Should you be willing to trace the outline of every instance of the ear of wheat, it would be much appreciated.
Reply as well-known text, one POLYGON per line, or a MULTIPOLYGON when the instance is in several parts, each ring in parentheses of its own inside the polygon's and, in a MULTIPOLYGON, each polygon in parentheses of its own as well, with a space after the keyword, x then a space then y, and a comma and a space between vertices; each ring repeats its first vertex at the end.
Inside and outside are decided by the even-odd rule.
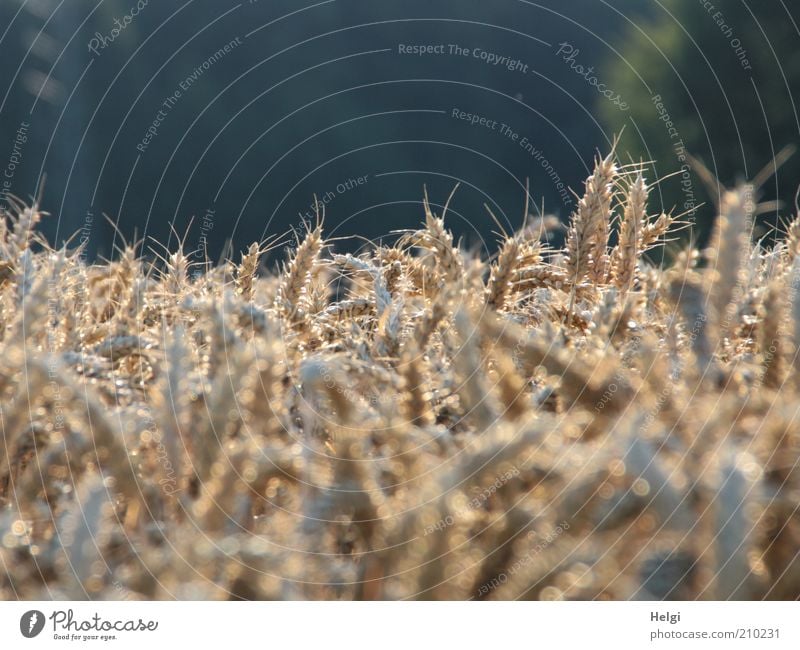
POLYGON ((670 267, 655 267, 644 253, 668 238, 676 222, 668 215, 647 216, 648 185, 641 166, 619 167, 613 155, 598 159, 569 227, 564 250, 553 249, 528 228, 504 238, 493 263, 463 252, 425 195, 423 225, 391 246, 377 246, 358 256, 332 254, 320 221, 307 227, 279 272, 263 268, 264 244, 252 244, 238 261, 192 273, 182 247, 149 261, 130 245, 111 263, 89 265, 71 250, 53 250, 32 234, 41 217, 39 207, 12 203, 0 226, 0 598, 455 599, 800 598, 799 437, 796 418, 800 340, 798 225, 769 251, 742 235, 752 212, 747 186, 727 191, 704 262, 692 248, 677 252, 670 267))

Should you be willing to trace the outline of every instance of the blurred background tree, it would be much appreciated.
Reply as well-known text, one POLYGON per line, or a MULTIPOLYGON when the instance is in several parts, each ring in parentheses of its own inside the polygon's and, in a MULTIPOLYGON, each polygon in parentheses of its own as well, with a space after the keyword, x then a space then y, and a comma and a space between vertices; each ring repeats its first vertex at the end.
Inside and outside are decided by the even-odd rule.
MULTIPOLYGON (((678 211, 710 200, 693 168, 684 168, 674 145, 679 140, 727 184, 740 172, 751 178, 785 144, 798 142, 797 88, 800 81, 800 6, 787 0, 701 2, 694 0, 504 0, 395 0, 267 1, 197 0, 186 3, 149 2, 106 47, 93 52, 87 47, 98 34, 106 38, 140 0, 0 0, 0 174, 15 160, 10 192, 27 200, 47 173, 43 206, 54 215, 44 225, 46 236, 59 243, 82 228, 89 230, 88 253, 110 255, 115 231, 101 216, 107 213, 125 236, 151 237, 166 242, 174 229, 183 234, 193 220, 186 246, 208 241, 210 256, 217 257, 230 239, 237 250, 268 233, 286 232, 309 213, 314 195, 332 197, 326 208, 328 234, 354 237, 344 247, 419 223, 423 184, 435 203, 442 203, 458 180, 462 184, 451 206, 449 225, 470 245, 491 247, 496 227, 483 206, 488 203, 507 229, 520 227, 526 179, 537 207, 566 220, 574 207, 569 194, 560 194, 549 169, 567 186, 580 193, 596 150, 607 151, 616 133, 624 129, 619 149, 623 158, 658 160, 649 180, 679 171, 660 185, 653 198, 678 211), (399 44, 453 44, 519 60, 528 67, 524 73, 468 56, 400 56, 399 44), (510 126, 519 140, 451 117, 454 107, 510 126), (671 138, 652 97, 659 96, 680 138, 671 138), (193 78, 179 100, 159 119, 165 100, 193 78), (365 174, 370 180, 352 190, 337 192, 339 185, 365 174), (598 84, 621 97, 627 111, 598 92, 598 84), (222 47, 238 39, 237 46, 198 72, 222 47), (138 149, 155 120, 158 130, 143 150, 138 149), (525 137, 542 157, 536 158, 518 144, 525 137), (21 147, 16 136, 22 123, 29 125, 21 147)), ((787 214, 800 174, 797 155, 764 187, 764 199, 781 198, 787 214)), ((695 214, 699 232, 707 231, 714 209, 707 205, 695 214)), ((761 218, 775 222, 775 212, 761 218)))
MULTIPOLYGON (((609 85, 619 91, 631 107, 627 116, 601 102, 599 109, 607 128, 617 131, 625 127, 619 149, 623 157, 657 161, 656 172, 659 177, 681 171, 660 185, 660 197, 664 208, 683 212, 694 204, 707 203, 697 213, 696 236, 703 242, 709 231, 716 199, 701 181, 692 162, 680 160, 681 144, 728 187, 738 179, 752 179, 784 146, 797 144, 800 133, 800 30, 800 3, 777 0, 746 2, 739 0, 688 1, 682 0, 660 0, 654 14, 628 26, 618 48, 619 56, 610 56, 602 69, 609 85), (670 132, 667 117, 673 122, 674 130, 670 132)), ((800 155, 796 154, 762 187, 761 200, 779 199, 784 206, 761 215, 756 235, 766 232, 784 216, 794 212, 794 199, 800 179, 800 155)))

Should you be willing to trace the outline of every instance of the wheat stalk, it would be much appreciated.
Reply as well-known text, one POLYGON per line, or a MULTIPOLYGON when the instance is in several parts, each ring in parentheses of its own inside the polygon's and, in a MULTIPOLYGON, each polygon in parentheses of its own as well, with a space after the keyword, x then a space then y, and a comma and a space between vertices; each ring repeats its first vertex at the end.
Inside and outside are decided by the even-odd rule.
POLYGON ((79 250, 53 250, 34 230, 42 213, 15 201, 0 225, 0 598, 163 598, 454 599, 799 598, 800 590, 797 513, 800 449, 796 418, 800 350, 800 278, 795 225, 788 226, 787 241, 752 243, 746 235, 753 208, 746 185, 725 192, 705 264, 692 245, 666 255, 663 265, 654 264, 645 253, 671 238, 678 222, 669 214, 647 217, 648 190, 641 164, 618 168, 612 155, 596 160, 562 250, 539 240, 533 224, 501 237, 496 258, 462 250, 425 195, 421 228, 356 255, 338 254, 319 222, 308 226, 281 270, 260 264, 269 244, 251 244, 236 263, 194 265, 184 249, 144 252, 126 243, 111 261, 87 262, 79 250), (611 227, 617 227, 616 245, 609 251, 611 227))

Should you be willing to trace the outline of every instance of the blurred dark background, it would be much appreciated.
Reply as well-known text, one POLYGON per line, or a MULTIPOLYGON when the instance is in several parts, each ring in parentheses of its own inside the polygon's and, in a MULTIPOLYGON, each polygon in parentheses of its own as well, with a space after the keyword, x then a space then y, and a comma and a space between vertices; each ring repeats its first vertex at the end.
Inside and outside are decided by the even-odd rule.
MULTIPOLYGON (((700 158, 723 183, 755 175, 783 147, 800 138, 800 2, 719 0, 541 0, 410 0, 386 2, 355 0, 148 1, 144 0, 0 0, 0 201, 9 193, 29 200, 45 177, 42 206, 52 214, 43 229, 52 242, 84 241, 91 255, 110 255, 116 234, 103 215, 109 215, 126 237, 152 237, 174 246, 174 228, 192 249, 207 244, 210 257, 219 257, 228 241, 237 249, 267 235, 285 232, 313 214, 314 197, 325 203, 327 235, 351 237, 340 245, 356 249, 361 238, 373 239, 419 223, 424 185, 435 205, 442 205, 457 181, 461 185, 451 204, 448 223, 468 244, 492 246, 494 225, 483 204, 487 204, 508 229, 522 223, 527 178, 536 209, 567 218, 575 205, 568 187, 580 192, 597 148, 606 153, 616 133, 623 131, 618 151, 623 160, 655 160, 649 180, 675 174, 659 185, 650 210, 687 211, 701 240, 714 216, 713 201, 684 151, 700 158), (486 119, 481 125, 454 116, 454 109, 486 119), (409 46, 439 46, 421 55, 408 53, 409 46)), ((763 187, 762 200, 781 199, 784 207, 761 215, 762 230, 791 213, 800 174, 800 156, 796 155, 763 187)))

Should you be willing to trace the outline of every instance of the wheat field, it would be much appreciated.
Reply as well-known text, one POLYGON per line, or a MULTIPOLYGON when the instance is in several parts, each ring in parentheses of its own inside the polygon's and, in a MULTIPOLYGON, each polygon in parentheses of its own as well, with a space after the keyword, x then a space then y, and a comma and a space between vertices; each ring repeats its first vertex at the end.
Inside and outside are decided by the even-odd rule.
POLYGON ((289 245, 256 241, 240 258, 216 265, 196 263, 190 252, 123 244, 111 261, 89 263, 80 249, 53 249, 37 234, 40 206, 16 203, 0 222, 0 599, 537 599, 797 599, 800 595, 800 420, 800 300, 800 214, 770 248, 750 240, 757 188, 746 184, 722 192, 711 242, 705 251, 675 240, 684 223, 669 214, 649 214, 645 167, 619 164, 613 154, 597 158, 560 249, 548 244, 553 218, 528 219, 516 234, 502 233, 497 254, 488 259, 457 245, 447 225, 446 204, 436 211, 426 197, 420 229, 399 234, 393 246, 378 244, 344 255, 325 237, 323 217, 304 226, 289 245), (668 244, 670 264, 655 264, 648 250, 668 244))

